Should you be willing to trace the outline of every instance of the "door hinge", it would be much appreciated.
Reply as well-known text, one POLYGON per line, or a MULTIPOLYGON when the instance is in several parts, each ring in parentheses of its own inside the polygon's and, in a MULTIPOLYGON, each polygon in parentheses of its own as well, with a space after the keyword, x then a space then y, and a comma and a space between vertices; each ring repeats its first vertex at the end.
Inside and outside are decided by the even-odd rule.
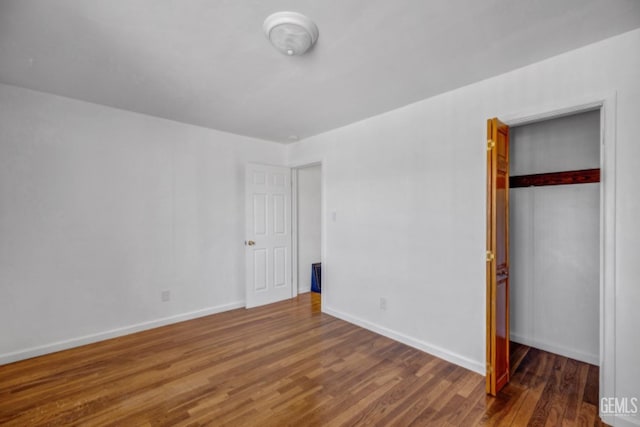
POLYGON ((486 251, 486 261, 488 262, 493 261, 495 257, 493 252, 491 251, 486 251))
POLYGON ((487 151, 489 151, 493 149, 495 147, 496 143, 493 139, 488 139, 487 142, 487 151))

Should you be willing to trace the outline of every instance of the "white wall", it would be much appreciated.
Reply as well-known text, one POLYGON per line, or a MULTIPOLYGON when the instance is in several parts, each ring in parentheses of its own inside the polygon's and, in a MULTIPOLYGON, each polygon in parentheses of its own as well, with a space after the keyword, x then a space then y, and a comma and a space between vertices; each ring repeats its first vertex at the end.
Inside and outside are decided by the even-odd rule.
POLYGON ((297 169, 297 182, 298 192, 297 196, 298 212, 298 291, 302 293, 311 291, 311 264, 321 262, 321 165, 314 166, 297 169))
POLYGON ((165 323, 244 305, 244 162, 249 161, 284 164, 284 146, 13 87, 0 84, 0 359, 1 363, 165 323), (171 291, 170 302, 160 302, 163 290, 171 291))
MULTIPOLYGON (((510 330, 512 340, 593 364, 599 365, 599 329, 600 185, 596 183, 537 187, 512 188, 510 194, 510 330)), ((600 111, 584 113, 512 128, 510 134, 511 176, 537 173, 567 171, 600 167, 600 111)))
MULTIPOLYGON (((243 235, 242 164, 246 161, 281 163, 284 149, 277 145, 6 86, 0 86, 0 358, 4 361, 70 343, 64 341, 101 333, 176 316, 187 316, 243 304, 243 235), (160 304, 159 293, 167 288, 173 292, 172 302, 160 304)), ((638 257, 640 197, 637 188, 637 172, 640 168, 640 78, 640 29, 288 146, 288 164, 306 164, 322 161, 326 215, 324 237, 323 310, 379 331, 482 373, 485 367, 485 165, 486 119, 582 102, 586 98, 616 93, 616 166, 604 180, 616 180, 615 253, 615 394, 620 397, 640 396, 640 342, 637 326, 640 322, 640 265, 638 257), (381 295, 389 300, 385 311, 378 309, 381 295)))
POLYGON ((638 257, 640 197, 636 177, 640 166, 640 78, 640 29, 378 116, 299 142, 290 147, 289 164, 304 164, 322 160, 326 215, 325 252, 323 275, 323 310, 407 342, 481 373, 485 370, 485 228, 486 118, 531 114, 582 103, 586 100, 617 93, 616 122, 617 164, 603 180, 616 180, 615 264, 615 392, 617 396, 640 396, 640 340, 637 327, 640 323, 640 263, 638 257), (381 295, 389 299, 386 312, 378 308, 381 295))

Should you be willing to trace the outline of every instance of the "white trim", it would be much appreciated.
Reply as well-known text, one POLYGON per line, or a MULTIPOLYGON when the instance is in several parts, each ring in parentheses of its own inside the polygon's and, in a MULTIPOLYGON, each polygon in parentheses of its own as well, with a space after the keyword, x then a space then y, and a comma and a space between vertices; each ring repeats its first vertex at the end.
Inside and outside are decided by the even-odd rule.
POLYGON ((292 247, 291 254, 291 279, 292 289, 291 293, 292 298, 297 296, 300 293, 298 277, 298 199, 298 168, 291 168, 291 246, 292 247))
POLYGON ((537 348, 546 351, 594 365, 599 365, 599 355, 595 354, 587 353, 560 345, 527 337, 511 332, 510 336, 511 340, 521 344, 537 348))
POLYGON ((636 427, 640 426, 640 420, 637 416, 633 417, 618 415, 607 415, 605 416, 601 416, 602 421, 609 425, 617 427, 636 427))
POLYGON ((472 371, 484 376, 486 372, 484 364, 482 362, 470 359, 437 346, 411 337, 393 330, 345 313, 323 306, 323 312, 340 319, 376 333, 430 354, 444 360, 472 371))
MULTIPOLYGON (((616 386, 615 382, 616 368, 615 352, 616 348, 615 335, 615 277, 616 189, 615 175, 616 167, 616 111, 617 95, 615 91, 602 94, 591 95, 577 99, 560 101, 552 105, 536 106, 519 113, 504 113, 496 115, 510 127, 593 110, 600 109, 601 123, 601 191, 600 214, 600 349, 599 355, 600 377, 599 397, 616 397, 616 386)), ((616 423, 619 419, 608 417, 609 421, 616 423)))
POLYGON ((603 100, 598 101, 582 102, 569 107, 557 108, 536 113, 523 115, 517 115, 510 116, 506 115, 503 119, 499 117, 501 121, 511 127, 520 126, 563 117, 580 113, 597 110, 601 108, 603 104, 603 100))
POLYGON ((615 93, 603 100, 601 111, 601 216, 600 228, 601 232, 600 276, 600 397, 616 396, 616 331, 615 318, 616 247, 615 243, 616 233, 616 107, 617 98, 615 93))
POLYGON ((321 174, 321 266, 322 270, 321 303, 321 310, 324 311, 324 307, 326 306, 330 285, 327 274, 329 267, 326 256, 327 240, 326 236, 327 234, 327 219, 326 190, 327 175, 326 172, 326 158, 322 158, 320 162, 321 174))
POLYGON ((214 314, 244 307, 245 301, 239 301, 231 303, 185 313, 127 326, 106 331, 65 340, 4 354, 0 354, 0 365, 6 364, 38 356, 85 345, 142 331, 180 322, 214 314))

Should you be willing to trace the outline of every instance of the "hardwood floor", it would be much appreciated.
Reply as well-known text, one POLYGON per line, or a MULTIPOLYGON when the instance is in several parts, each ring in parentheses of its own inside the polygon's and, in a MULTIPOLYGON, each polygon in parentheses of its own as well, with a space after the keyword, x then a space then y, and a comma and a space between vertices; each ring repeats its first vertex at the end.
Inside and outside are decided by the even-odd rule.
POLYGON ((530 425, 601 425, 598 416, 598 367, 515 344, 512 353, 513 373, 511 382, 497 398, 486 397, 484 377, 402 344, 321 313, 317 294, 304 294, 295 299, 249 310, 240 309, 147 331, 0 367, 0 424, 12 426, 53 425, 173 426, 178 425, 281 426, 398 425, 460 426, 491 425, 519 426, 530 425))

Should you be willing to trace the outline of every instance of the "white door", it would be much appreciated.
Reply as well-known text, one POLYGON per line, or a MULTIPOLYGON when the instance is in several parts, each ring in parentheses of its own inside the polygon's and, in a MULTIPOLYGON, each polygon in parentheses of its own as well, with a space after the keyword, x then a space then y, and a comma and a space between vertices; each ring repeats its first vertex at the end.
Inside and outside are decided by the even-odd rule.
POLYGON ((291 172, 290 168, 251 164, 247 164, 245 178, 246 239, 245 243, 246 273, 246 307, 249 308, 291 298, 293 295, 291 275, 291 172))

